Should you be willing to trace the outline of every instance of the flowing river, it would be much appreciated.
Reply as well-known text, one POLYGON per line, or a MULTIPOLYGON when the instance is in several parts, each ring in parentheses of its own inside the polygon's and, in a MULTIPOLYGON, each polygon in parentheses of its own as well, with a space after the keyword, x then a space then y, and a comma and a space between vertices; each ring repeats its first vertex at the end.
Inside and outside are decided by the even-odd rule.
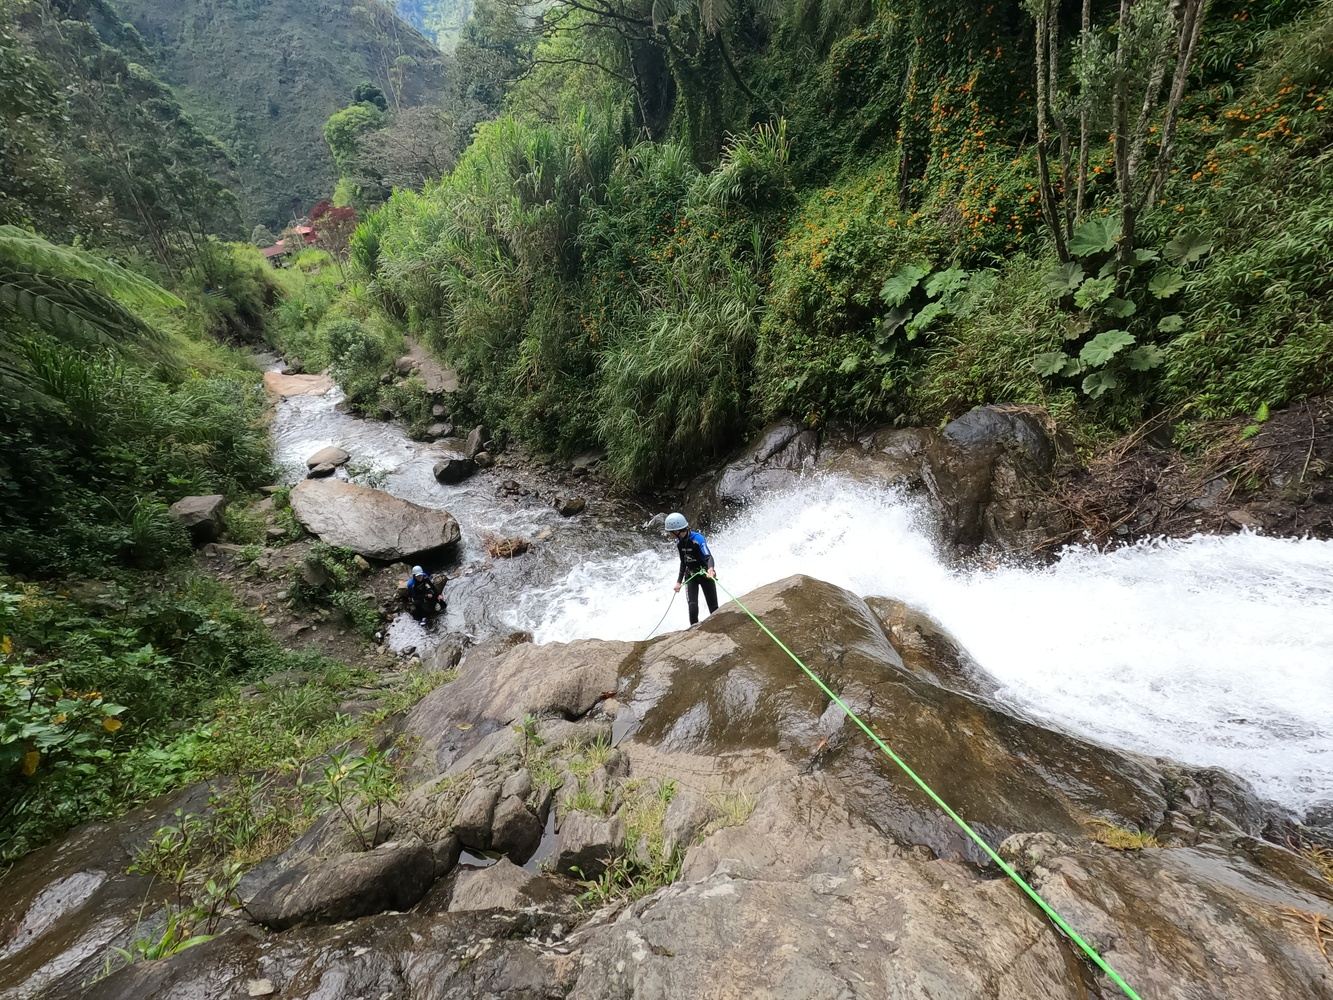
MULTIPOLYGON (((949 629, 999 683, 997 697, 1032 717, 1105 743, 1234 772, 1295 812, 1333 803, 1333 542, 1235 535, 1160 542, 1105 552, 1073 546, 1051 565, 960 569, 941 558, 929 514, 921 504, 892 490, 834 478, 812 478, 793 490, 760 498, 711 535, 721 580, 736 595, 794 573, 806 573, 864 595, 894 596, 927 611, 949 629)), ((283 400, 274 420, 275 454, 291 482, 303 475, 305 457, 331 443, 352 453, 351 474, 419 504, 450 510, 463 528, 462 573, 449 583, 450 612, 437 628, 483 636, 516 629, 531 631, 538 642, 596 638, 643 639, 665 614, 662 632, 687 624, 683 595, 671 603, 677 562, 672 544, 642 526, 650 512, 590 496, 587 514, 564 520, 539 497, 505 497, 497 487, 512 476, 532 491, 572 485, 541 481, 541 473, 488 470, 452 488, 434 482, 432 446, 412 442, 395 426, 342 414, 335 394, 283 400), (517 560, 497 560, 487 572, 466 572, 485 561, 484 535, 537 537, 551 535, 517 560)), ((428 645, 431 637, 404 615, 389 630, 395 646, 428 645)), ((800 636, 783 637, 799 652, 800 636)))

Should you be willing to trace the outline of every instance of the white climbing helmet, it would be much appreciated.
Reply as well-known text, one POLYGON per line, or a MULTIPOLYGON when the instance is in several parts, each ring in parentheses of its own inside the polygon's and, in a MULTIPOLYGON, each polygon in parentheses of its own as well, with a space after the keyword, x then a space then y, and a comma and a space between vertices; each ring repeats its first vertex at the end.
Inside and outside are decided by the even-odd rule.
POLYGON ((667 532, 672 532, 684 530, 688 529, 688 521, 682 513, 674 512, 668 515, 665 521, 664 527, 667 532))
POLYGON ((425 576, 424 569, 420 565, 412 566, 412 576, 414 577, 425 576))

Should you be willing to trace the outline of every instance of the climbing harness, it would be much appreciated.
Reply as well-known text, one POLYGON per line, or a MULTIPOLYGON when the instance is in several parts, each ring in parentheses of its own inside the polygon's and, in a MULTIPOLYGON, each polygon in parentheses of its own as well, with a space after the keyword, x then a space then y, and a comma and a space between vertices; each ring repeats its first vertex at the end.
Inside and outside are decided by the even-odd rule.
POLYGON ((1130 1000, 1143 1000, 1104 958, 1074 930, 1066 920, 1025 880, 964 820, 890 747, 741 601, 714 578, 722 592, 757 625, 871 740, 887 756, 1040 908, 1043 913, 1101 969, 1130 1000))

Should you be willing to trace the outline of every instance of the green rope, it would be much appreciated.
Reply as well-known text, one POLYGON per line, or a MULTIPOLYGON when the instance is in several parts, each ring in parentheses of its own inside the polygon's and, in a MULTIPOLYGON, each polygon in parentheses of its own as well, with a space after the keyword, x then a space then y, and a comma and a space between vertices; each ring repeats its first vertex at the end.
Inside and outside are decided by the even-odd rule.
POLYGON ((1006 875, 1017 884, 1060 930, 1082 950, 1123 992, 1131 1000, 1142 1000, 1139 996, 1110 964, 1089 944, 1035 890, 892 749, 836 694, 759 619, 748 607, 717 581, 718 585, 733 603, 743 610, 758 627, 809 676, 830 699, 839 706, 882 751, 974 842, 993 860, 1006 875))
MULTIPOLYGON (((670 612, 673 605, 675 597, 678 592, 674 590, 672 596, 668 603, 667 607, 659 621, 645 637, 645 641, 653 636, 665 621, 670 612)), ((698 577, 706 575, 706 571, 700 571, 696 572, 681 582, 681 586, 686 586, 690 582, 698 577)))

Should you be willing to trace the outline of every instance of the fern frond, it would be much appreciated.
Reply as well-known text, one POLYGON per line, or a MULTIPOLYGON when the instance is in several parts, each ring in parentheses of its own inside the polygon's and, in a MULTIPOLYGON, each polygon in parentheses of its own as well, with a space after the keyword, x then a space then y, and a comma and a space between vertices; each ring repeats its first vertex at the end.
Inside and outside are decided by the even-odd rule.
POLYGON ((79 279, 93 285, 106 296, 112 296, 131 306, 183 308, 184 304, 178 297, 149 279, 89 252, 76 248, 54 244, 36 234, 12 225, 0 225, 0 270, 8 269, 45 274, 56 278, 79 279))
POLYGON ((714 35, 731 20, 733 9, 732 0, 699 0, 699 10, 701 20, 707 32, 714 35))
POLYGON ((0 311, 10 312, 41 330, 56 336, 72 346, 81 348, 116 347, 128 342, 146 346, 156 346, 161 336, 122 305, 89 283, 26 269, 11 268, 0 270, 0 311))

